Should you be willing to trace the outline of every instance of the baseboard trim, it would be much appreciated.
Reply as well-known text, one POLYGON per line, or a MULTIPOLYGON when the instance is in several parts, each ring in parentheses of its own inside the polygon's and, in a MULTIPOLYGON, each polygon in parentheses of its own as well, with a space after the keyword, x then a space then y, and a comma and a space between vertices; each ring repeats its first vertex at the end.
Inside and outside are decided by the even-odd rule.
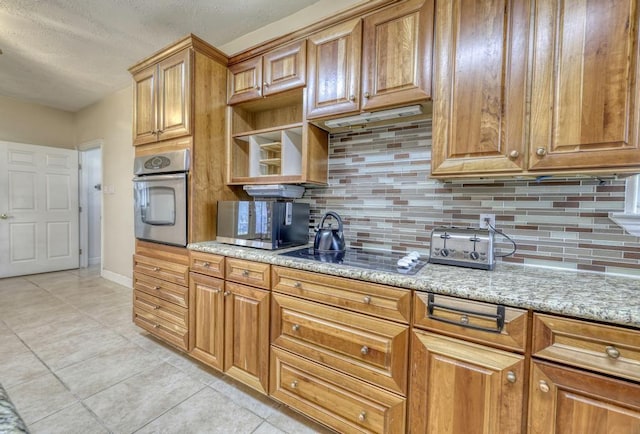
POLYGON ((127 277, 113 272, 108 270, 102 269, 101 272, 101 277, 119 284, 129 288, 132 288, 133 283, 132 278, 127 277))

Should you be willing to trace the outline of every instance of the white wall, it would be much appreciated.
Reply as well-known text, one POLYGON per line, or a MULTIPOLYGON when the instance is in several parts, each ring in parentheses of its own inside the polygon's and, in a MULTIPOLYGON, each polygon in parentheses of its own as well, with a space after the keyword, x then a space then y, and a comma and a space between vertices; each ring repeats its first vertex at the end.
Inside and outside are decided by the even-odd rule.
POLYGON ((76 113, 75 118, 76 144, 102 139, 103 197, 103 255, 102 260, 103 274, 107 277, 116 280, 121 276, 131 279, 132 275, 132 259, 135 243, 133 224, 133 208, 132 177, 134 150, 132 143, 132 88, 130 86, 108 96, 99 102, 76 113))
POLYGON ((13 142, 73 149, 76 144, 74 134, 74 114, 69 112, 43 106, 0 95, 0 140, 13 142))

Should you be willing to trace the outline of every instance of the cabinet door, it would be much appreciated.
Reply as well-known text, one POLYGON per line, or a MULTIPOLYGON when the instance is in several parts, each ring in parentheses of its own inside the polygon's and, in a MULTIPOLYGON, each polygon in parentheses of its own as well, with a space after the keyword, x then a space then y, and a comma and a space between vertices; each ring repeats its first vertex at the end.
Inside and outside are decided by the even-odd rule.
POLYGON ((430 333, 413 331, 412 356, 410 377, 409 418, 410 433, 449 434, 462 433, 469 434, 502 433, 522 433, 524 381, 524 357, 519 355, 430 333))
POLYGON ((265 96, 304 86, 306 83, 306 40, 302 40, 287 45, 281 48, 266 53, 263 57, 263 95, 265 96))
POLYGON ((191 81, 192 61, 192 51, 188 48, 166 59, 158 64, 158 95, 157 99, 158 109, 158 140, 166 140, 191 134, 191 81))
POLYGON ((362 27, 361 20, 356 19, 315 34, 308 38, 308 56, 307 119, 356 111, 359 109, 359 101, 362 27))
POLYGON ((425 100, 431 96, 431 64, 433 21, 433 0, 410 0, 363 18, 363 51, 362 56, 363 64, 362 109, 367 110, 425 100))
POLYGON ((155 142, 157 139, 156 131, 157 131, 156 89, 157 81, 157 67, 154 65, 137 73, 133 77, 134 84, 133 91, 134 104, 133 115, 133 145, 138 145, 155 142))
POLYGON ((436 175, 522 172, 526 164, 525 130, 526 92, 526 78, 530 0, 453 0, 437 3, 434 49, 434 83, 432 174, 436 175))
POLYGON ((224 280, 218 279, 191 272, 190 277, 190 314, 191 348, 190 355, 208 365, 219 370, 223 370, 224 332, 224 280))
POLYGON ((635 434, 640 432, 640 385, 580 371, 544 363, 534 362, 532 367, 529 406, 529 434, 614 434, 635 434))
POLYGON ((639 89, 638 72, 638 2, 634 0, 540 0, 536 2, 532 80, 530 170, 609 168, 640 164, 638 130, 640 123, 638 108, 639 89))
POLYGON ((262 97, 261 82, 262 84, 262 57, 257 57, 229 66, 228 69, 228 104, 234 104, 255 99, 262 97))
POLYGON ((225 286, 225 352, 224 371, 230 376, 265 394, 268 392, 269 354, 270 292, 226 281, 225 286))

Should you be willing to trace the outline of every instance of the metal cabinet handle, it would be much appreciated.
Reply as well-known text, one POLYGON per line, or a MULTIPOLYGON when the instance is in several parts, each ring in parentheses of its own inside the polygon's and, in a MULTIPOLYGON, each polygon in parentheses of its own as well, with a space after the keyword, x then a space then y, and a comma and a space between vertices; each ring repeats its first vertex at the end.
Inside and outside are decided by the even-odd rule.
POLYGON ((516 150, 512 150, 509 154, 509 158, 512 159, 517 159, 519 156, 519 152, 516 150))
POLYGON ((370 94, 369 92, 365 92, 363 96, 367 99, 370 98, 370 94))
POLYGON ((249 277, 249 271, 247 270, 243 270, 242 272, 242 276, 246 278, 249 277))
POLYGON ((298 382, 299 381, 295 380, 291 382, 291 388, 296 389, 298 386, 298 382))
POLYGON ((260 85, 256 85, 255 88, 258 92, 259 91, 261 90, 261 86, 260 85))
POLYGON ((353 95, 350 95, 349 100, 351 101, 355 101, 356 98, 355 95, 351 94, 353 95))
POLYGON ((161 270, 160 267, 153 267, 153 271, 157 272, 161 270))
POLYGON ((607 356, 613 359, 616 359, 620 357, 620 351, 614 346, 607 346, 605 349, 607 356))
POLYGON ((207 261, 206 261, 202 263, 203 267, 208 268, 210 267, 211 263, 207 261))
POLYGON ((156 328, 156 329, 161 327, 160 324, 154 324, 154 326, 152 327, 156 328))
POLYGON ((545 156, 547 152, 545 148, 541 147, 540 147, 536 149, 536 155, 541 156, 539 157, 545 156))
POLYGON ((297 281, 295 283, 294 281, 293 287, 296 288, 301 288, 302 286, 301 282, 297 281))
POLYGON ((460 318, 460 323, 466 325, 469 323, 469 317, 466 315, 462 315, 460 318))
POLYGON ((361 411, 358 417, 358 420, 362 422, 366 420, 366 417, 367 415, 365 411, 361 411))
POLYGON ((229 291, 225 291, 223 295, 226 297, 232 294, 231 293, 230 291, 229 291))
POLYGON ((540 380, 538 386, 540 391, 544 393, 548 393, 550 390, 550 388, 547 382, 543 380, 540 380))
POLYGON ((517 381, 517 377, 515 373, 512 371, 508 371, 506 378, 509 383, 514 383, 517 381))
POLYGON ((363 299, 363 303, 368 304, 372 303, 371 302, 371 297, 369 296, 365 296, 363 299))
POLYGON ((156 310, 160 309, 160 306, 156 305, 156 307, 155 305, 153 309, 156 310))
POLYGON ((300 329, 300 325, 296 324, 295 323, 292 327, 292 331, 295 332, 296 332, 300 329))
POLYGON ((369 349, 366 345, 362 347, 360 351, 362 355, 367 355, 369 353, 369 349))
POLYGON ((156 290, 160 290, 161 288, 161 286, 154 286, 153 289, 156 290))
POLYGON ((0 215, 0 219, 1 219, 5 220, 9 218, 9 216, 5 213, 1 214, 0 215))
POLYGON ((269 83, 267 82, 263 82, 263 86, 264 88, 268 88, 269 87, 269 83))

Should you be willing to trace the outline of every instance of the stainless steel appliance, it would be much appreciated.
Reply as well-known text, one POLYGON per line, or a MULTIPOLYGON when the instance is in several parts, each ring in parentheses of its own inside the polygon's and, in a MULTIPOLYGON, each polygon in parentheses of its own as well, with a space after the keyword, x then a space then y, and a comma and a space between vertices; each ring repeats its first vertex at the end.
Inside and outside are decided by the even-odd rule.
POLYGON ((430 255, 429 262, 438 264, 453 265, 480 269, 493 270, 495 266, 494 241, 494 233, 491 229, 469 228, 445 227, 434 228, 431 234, 430 255))
POLYGON ((147 156, 136 157, 134 161, 134 200, 135 236, 139 239, 179 246, 187 246, 187 199, 188 172, 190 162, 188 149, 147 156))
POLYGON ((218 208, 216 241, 231 244, 272 250, 282 248, 305 244, 309 242, 309 205, 305 203, 297 203, 289 201, 218 201, 218 208))

